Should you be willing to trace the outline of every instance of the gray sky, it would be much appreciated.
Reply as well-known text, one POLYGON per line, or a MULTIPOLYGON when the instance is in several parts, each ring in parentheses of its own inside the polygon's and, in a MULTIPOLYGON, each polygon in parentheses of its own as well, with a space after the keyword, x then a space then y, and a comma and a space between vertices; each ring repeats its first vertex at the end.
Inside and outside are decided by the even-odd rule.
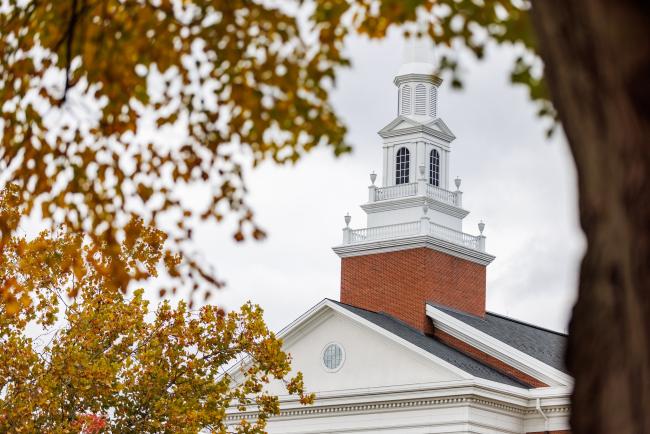
MULTIPOLYGON (((512 50, 500 48, 488 50, 486 62, 465 64, 465 90, 458 92, 443 82, 439 97, 439 113, 458 138, 452 143, 451 177, 462 177, 463 203, 470 213, 464 222, 464 232, 476 233, 479 219, 486 221, 487 250, 498 258, 488 267, 487 310, 565 331, 574 298, 579 264, 584 247, 584 239, 578 225, 575 170, 565 139, 560 135, 551 140, 545 140, 543 123, 537 118, 523 88, 514 88, 508 82, 508 72, 512 62, 512 50)), ((344 213, 351 212, 353 227, 365 227, 365 215, 358 206, 367 200, 368 173, 380 170, 381 142, 376 132, 395 117, 396 90, 392 80, 402 60, 402 39, 395 35, 381 42, 371 42, 361 39, 351 40, 348 49, 354 67, 341 73, 333 101, 340 115, 349 127, 349 140, 354 146, 354 153, 335 159, 327 149, 313 152, 295 166, 282 167, 266 164, 249 173, 248 180, 251 201, 259 221, 270 235, 266 241, 237 244, 231 241, 233 222, 203 227, 196 239, 201 250, 229 286, 210 301, 233 309, 248 299, 264 306, 268 323, 277 331, 324 297, 339 299, 340 260, 330 249, 341 241, 344 213)))

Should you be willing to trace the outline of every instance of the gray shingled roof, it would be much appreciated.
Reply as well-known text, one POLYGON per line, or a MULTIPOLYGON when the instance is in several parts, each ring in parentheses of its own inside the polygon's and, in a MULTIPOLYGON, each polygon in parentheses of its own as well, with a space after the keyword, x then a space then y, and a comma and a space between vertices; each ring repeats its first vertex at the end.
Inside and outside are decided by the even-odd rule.
POLYGON ((487 312, 483 318, 432 303, 428 304, 481 331, 563 372, 567 373, 564 361, 564 356, 567 339, 567 335, 493 313, 487 312))
POLYGON ((333 300, 329 300, 353 313, 394 334, 424 350, 476 377, 522 388, 528 388, 529 386, 515 379, 501 373, 488 366, 481 363, 450 347, 435 339, 424 334, 404 323, 384 313, 379 313, 373 312, 338 302, 333 300))

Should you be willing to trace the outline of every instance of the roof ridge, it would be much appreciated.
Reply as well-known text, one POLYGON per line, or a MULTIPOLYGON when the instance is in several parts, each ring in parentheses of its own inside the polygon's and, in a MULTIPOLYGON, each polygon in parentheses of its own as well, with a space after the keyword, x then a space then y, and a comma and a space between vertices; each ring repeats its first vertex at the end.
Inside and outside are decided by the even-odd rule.
POLYGON ((475 318, 484 321, 484 318, 478 315, 475 315, 455 308, 428 301, 425 303, 435 308, 439 308, 450 311, 462 315, 475 318))
MULTIPOLYGON (((543 331, 559 335, 565 337, 569 334, 547 328, 518 319, 510 317, 490 311, 486 311, 486 315, 489 315, 513 322, 543 331)), ((461 315, 474 318, 482 321, 486 321, 483 317, 459 310, 455 308, 446 306, 431 302, 427 301, 427 304, 435 308, 440 308, 444 310, 448 310, 461 315)))
POLYGON ((486 311, 486 315, 490 315, 506 320, 537 329, 547 332, 556 334, 562 336, 567 337, 569 333, 565 333, 547 328, 534 324, 507 316, 493 312, 486 311))

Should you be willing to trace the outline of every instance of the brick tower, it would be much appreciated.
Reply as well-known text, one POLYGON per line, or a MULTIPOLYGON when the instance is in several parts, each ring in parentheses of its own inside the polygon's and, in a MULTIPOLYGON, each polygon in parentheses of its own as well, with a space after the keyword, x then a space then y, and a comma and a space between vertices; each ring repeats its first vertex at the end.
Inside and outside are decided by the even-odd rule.
POLYGON ((376 312, 385 312, 426 333, 433 332, 424 310, 426 302, 432 302, 480 316, 485 315, 486 267, 495 257, 485 252, 484 224, 479 224, 480 234, 476 236, 462 233, 462 222, 469 212, 462 207, 461 180, 454 179, 455 190, 449 190, 449 164, 452 141, 456 138, 438 115, 438 89, 443 80, 434 75, 434 65, 423 60, 421 49, 401 66, 394 80, 397 89, 397 117, 379 132, 383 142, 382 188, 375 185, 377 175, 371 173, 368 202, 361 206, 367 215, 367 228, 353 230, 349 225, 350 217, 346 216, 342 244, 333 249, 341 258, 341 302, 376 312))

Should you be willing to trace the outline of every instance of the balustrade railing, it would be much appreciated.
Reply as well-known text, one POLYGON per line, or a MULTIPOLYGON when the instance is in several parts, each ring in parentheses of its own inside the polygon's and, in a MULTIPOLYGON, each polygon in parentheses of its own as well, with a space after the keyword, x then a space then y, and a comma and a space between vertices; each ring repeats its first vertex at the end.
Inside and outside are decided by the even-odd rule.
POLYGON ((406 184, 400 184, 393 186, 378 188, 376 189, 375 198, 376 201, 412 196, 416 195, 417 191, 417 183, 408 183, 406 184))
POLYGON ((430 222, 427 218, 418 221, 359 229, 355 230, 349 229, 345 229, 344 236, 344 244, 351 244, 390 239, 421 235, 427 235, 475 250, 484 251, 484 237, 472 235, 430 222))
POLYGON ((434 200, 458 207, 462 207, 461 198, 461 193, 458 191, 454 192, 422 182, 402 184, 382 188, 371 186, 370 202, 394 199, 419 195, 428 197, 434 200))
POLYGON ((420 221, 412 222, 381 226, 354 230, 350 230, 350 243, 361 242, 374 241, 393 238, 398 238, 417 235, 420 231, 420 221))
POLYGON ((429 222, 429 234, 434 237, 448 241, 476 250, 480 250, 480 236, 475 236, 440 225, 429 222))
POLYGON ((461 206, 458 202, 458 197, 457 193, 429 184, 426 184, 426 196, 432 199, 445 203, 456 206, 461 206))

